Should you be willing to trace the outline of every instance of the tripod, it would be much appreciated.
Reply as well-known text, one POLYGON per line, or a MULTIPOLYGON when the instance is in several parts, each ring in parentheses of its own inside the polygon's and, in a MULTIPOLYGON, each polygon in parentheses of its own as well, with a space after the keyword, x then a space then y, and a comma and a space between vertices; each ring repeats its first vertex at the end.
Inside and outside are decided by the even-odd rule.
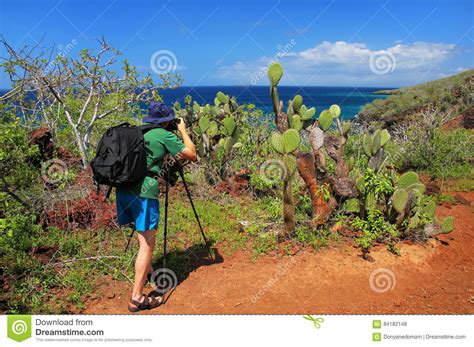
MULTIPOLYGON (((189 188, 185 179, 182 167, 177 159, 174 164, 176 165, 184 187, 189 201, 193 210, 194 215, 199 227, 200 231, 208 252, 209 256, 212 261, 214 260, 211 252, 210 247, 204 232, 198 215, 193 201, 191 195, 189 188)), ((166 187, 165 194, 165 199, 164 234, 163 257, 163 268, 166 268, 167 244, 168 218, 169 193, 170 183, 169 185, 170 177, 170 171, 169 167, 166 174, 167 176, 165 186, 166 187)), ((133 229, 129 237, 125 251, 126 252, 129 246, 134 231, 133 229)))

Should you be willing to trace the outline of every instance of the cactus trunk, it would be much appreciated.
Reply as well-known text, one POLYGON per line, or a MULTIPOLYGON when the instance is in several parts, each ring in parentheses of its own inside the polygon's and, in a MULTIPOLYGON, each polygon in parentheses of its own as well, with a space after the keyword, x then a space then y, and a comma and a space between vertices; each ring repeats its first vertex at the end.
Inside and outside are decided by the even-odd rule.
POLYGON ((291 180, 289 177, 283 180, 283 215, 284 219, 285 229, 284 233, 280 235, 282 238, 286 238, 290 237, 294 234, 295 228, 295 215, 294 217, 295 211, 293 202, 292 191, 291 180))
POLYGON ((320 193, 319 187, 320 187, 316 178, 316 161, 314 155, 311 153, 300 153, 298 156, 298 170, 300 175, 304 181, 311 198, 313 219, 310 223, 314 226, 321 225, 332 212, 334 205, 331 201, 327 202, 324 201, 324 197, 320 193))

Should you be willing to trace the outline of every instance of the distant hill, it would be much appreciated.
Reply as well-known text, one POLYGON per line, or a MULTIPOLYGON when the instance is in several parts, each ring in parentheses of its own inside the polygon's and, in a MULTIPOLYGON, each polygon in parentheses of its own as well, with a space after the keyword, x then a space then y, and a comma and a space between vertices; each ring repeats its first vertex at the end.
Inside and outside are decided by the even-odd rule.
POLYGON ((409 87, 399 89, 378 91, 374 93, 390 95, 389 97, 383 100, 376 100, 364 106, 359 113, 355 122, 362 125, 374 122, 378 123, 384 127, 389 128, 395 125, 410 121, 425 109, 435 107, 439 110, 450 114, 451 118, 466 114, 473 114, 474 84, 474 68, 467 71, 445 78, 409 87))

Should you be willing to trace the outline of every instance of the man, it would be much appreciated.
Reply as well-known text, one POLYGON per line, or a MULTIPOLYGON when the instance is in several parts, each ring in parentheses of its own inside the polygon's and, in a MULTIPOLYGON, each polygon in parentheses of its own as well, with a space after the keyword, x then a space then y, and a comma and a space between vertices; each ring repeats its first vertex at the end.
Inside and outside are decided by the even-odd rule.
POLYGON ((155 244, 155 240, 159 219, 159 202, 158 197, 159 189, 157 180, 151 176, 157 176, 162 168, 164 156, 169 153, 174 157, 195 161, 196 157, 195 147, 188 134, 183 119, 176 119, 173 109, 159 102, 152 102, 149 107, 148 114, 143 120, 144 123, 159 124, 160 127, 150 130, 143 135, 146 142, 147 164, 150 168, 150 174, 140 182, 125 188, 118 188, 116 201, 117 207, 118 221, 121 225, 133 223, 138 235, 139 249, 135 264, 135 279, 131 298, 128 309, 131 313, 154 308, 159 306, 163 300, 163 296, 149 296, 143 293, 145 282, 147 278, 153 271, 151 263, 155 244), (171 131, 176 123, 178 131, 182 134, 182 141, 171 131))

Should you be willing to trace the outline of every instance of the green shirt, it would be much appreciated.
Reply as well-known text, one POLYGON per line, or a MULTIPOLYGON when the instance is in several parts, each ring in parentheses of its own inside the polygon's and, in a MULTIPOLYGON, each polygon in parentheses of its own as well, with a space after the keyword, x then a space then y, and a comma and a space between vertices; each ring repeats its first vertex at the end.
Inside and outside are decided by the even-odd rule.
MULTIPOLYGON (((162 167, 164 156, 168 153, 174 156, 183 151, 185 147, 182 141, 173 133, 161 128, 156 128, 145 132, 144 137, 146 142, 147 162, 147 166, 149 166, 153 163, 156 162, 149 170, 155 174, 158 174, 162 167)), ((118 192, 130 194, 145 198, 158 199, 159 189, 157 180, 151 177, 147 176, 144 179, 128 187, 118 188, 118 192)))

